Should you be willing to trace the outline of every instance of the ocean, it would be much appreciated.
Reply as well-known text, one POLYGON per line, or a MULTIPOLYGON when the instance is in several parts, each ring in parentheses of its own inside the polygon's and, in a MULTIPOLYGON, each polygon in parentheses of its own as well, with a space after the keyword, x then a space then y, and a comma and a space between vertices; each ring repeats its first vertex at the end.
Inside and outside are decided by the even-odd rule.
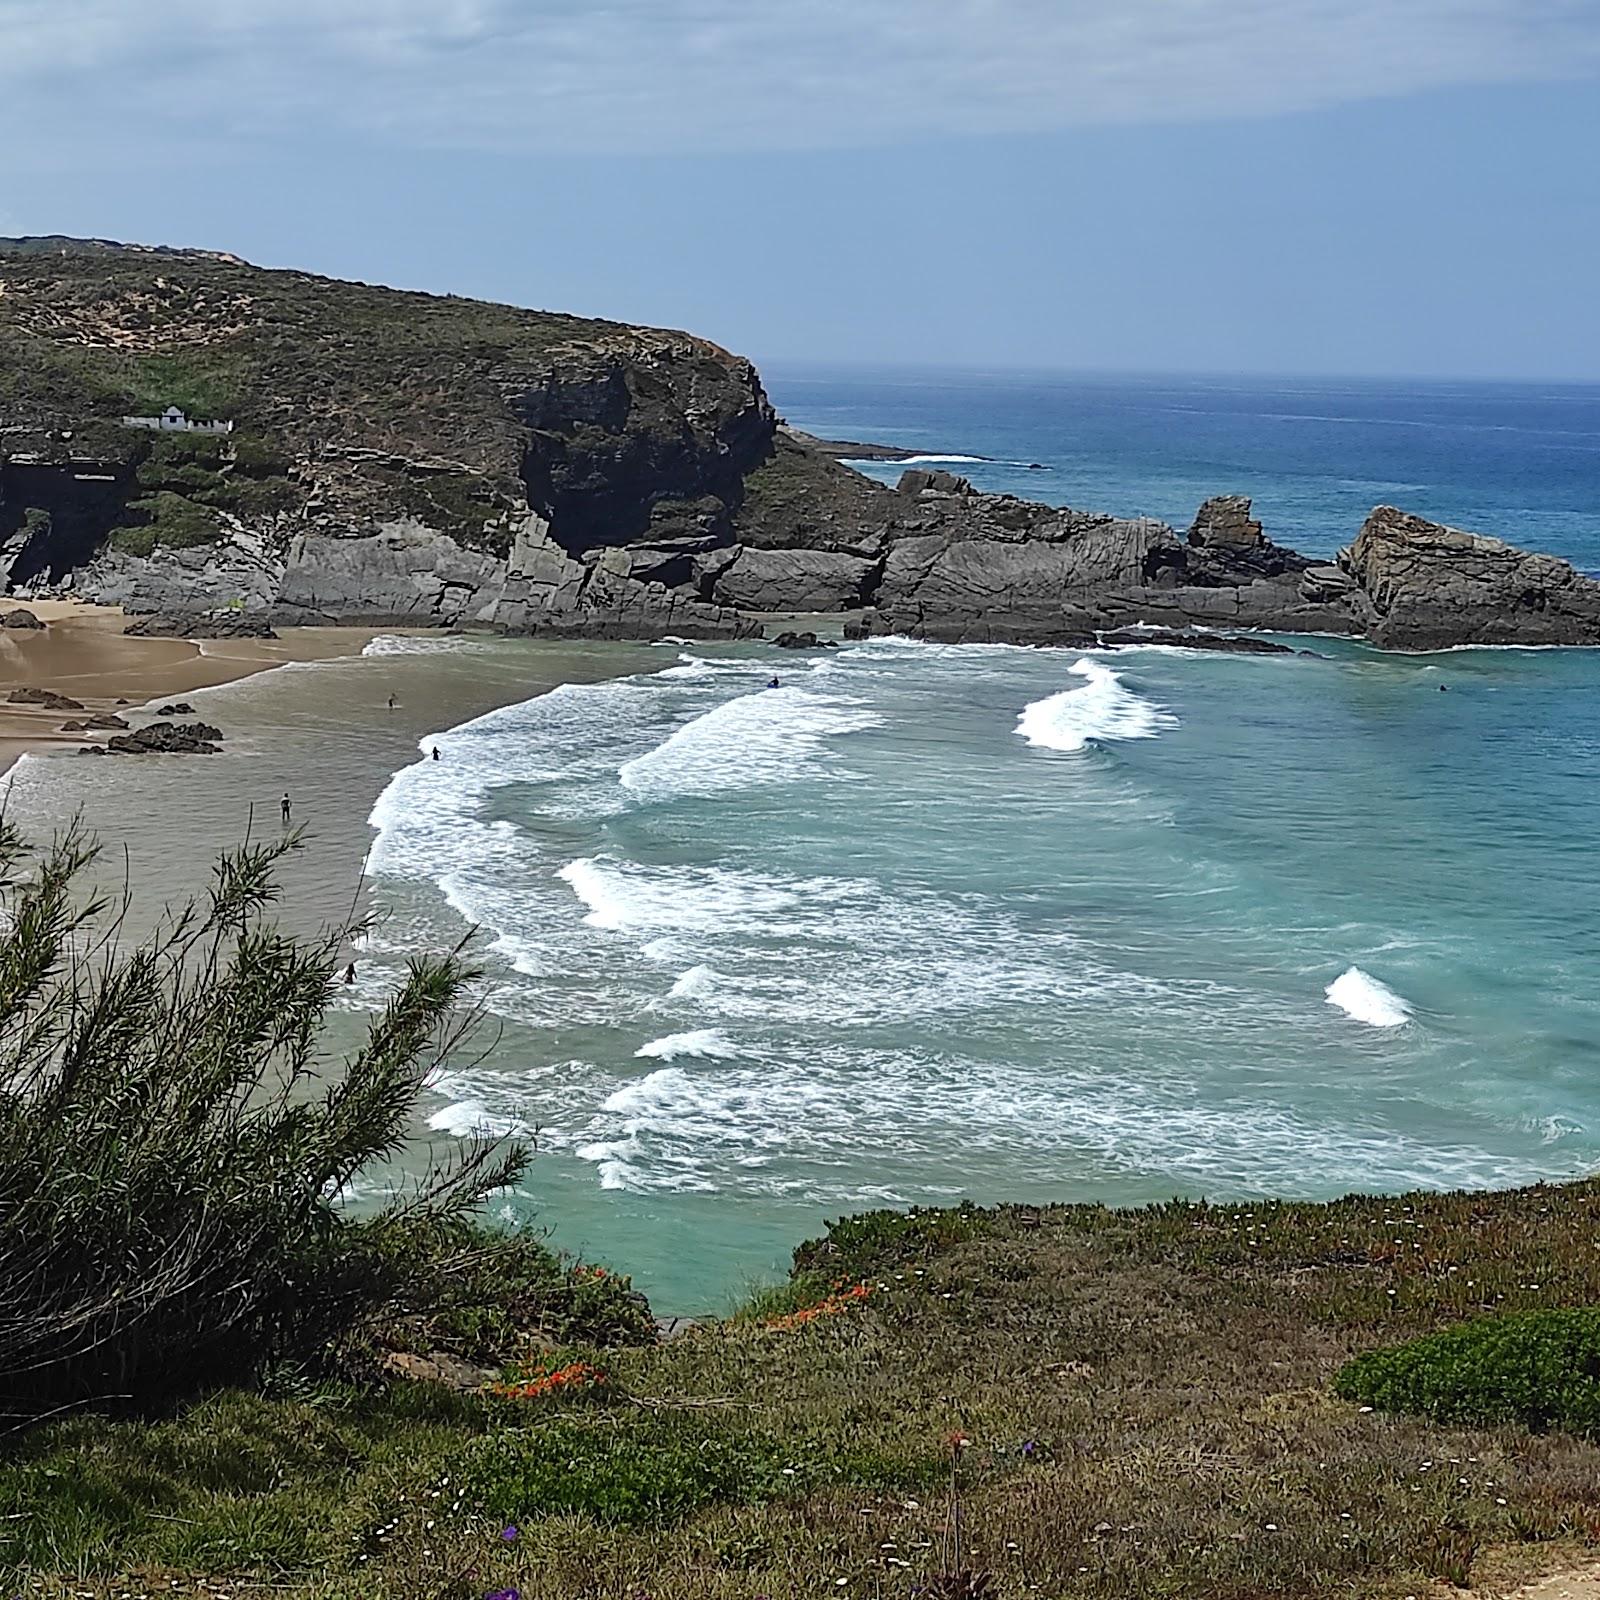
MULTIPOLYGON (((417 950, 453 944, 474 926, 485 968, 483 1049, 437 1076, 420 1111, 417 1152, 480 1127, 533 1138, 538 1156, 502 1214, 628 1271, 664 1312, 720 1311, 831 1217, 879 1204, 1296 1196, 1521 1183, 1600 1167, 1600 869, 1592 839, 1600 746, 1600 652, 1505 649, 1387 656, 1341 640, 1298 640, 1311 654, 1253 659, 1151 648, 1105 653, 875 640, 813 655, 749 645, 570 646, 466 637, 377 641, 360 660, 286 669, 205 693, 204 712, 245 735, 205 769, 31 760, 18 767, 10 804, 28 822, 82 813, 105 830, 135 833, 136 888, 192 879, 194 856, 293 783, 327 852, 295 870, 331 915, 359 874, 383 920, 363 950, 335 1034, 351 1039, 417 950)), ((1186 523, 1209 493, 1249 492, 1274 538, 1329 555, 1381 500, 1600 566, 1600 390, 808 372, 768 374, 779 409, 808 431, 991 459, 961 466, 980 486, 1186 523)))

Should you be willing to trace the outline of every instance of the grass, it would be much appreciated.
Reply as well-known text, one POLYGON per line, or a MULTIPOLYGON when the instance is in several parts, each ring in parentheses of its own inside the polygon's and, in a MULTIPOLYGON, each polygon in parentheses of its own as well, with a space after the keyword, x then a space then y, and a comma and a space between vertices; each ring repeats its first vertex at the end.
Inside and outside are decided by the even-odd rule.
POLYGON ((1391 1415, 1336 1396, 1332 1382, 1352 1356, 1482 1318, 1600 1302, 1600 1182, 1495 1194, 1352 1199, 1326 1205, 1009 1208, 853 1218, 800 1250, 796 1283, 724 1323, 664 1346, 569 1349, 607 1370, 609 1398, 512 1402, 408 1386, 369 1394, 319 1388, 273 1401, 227 1394, 158 1424, 83 1419, 30 1434, 0 1471, 0 1530, 42 1594, 188 1594, 196 1578, 311 1600, 380 1596, 478 1597, 509 1586, 545 1600, 851 1595, 1118 1597, 1419 1596, 1496 1561, 1514 1571, 1600 1538, 1600 1446, 1578 1435, 1391 1415), (837 1308, 802 1322, 793 1315, 833 1299, 837 1308), (838 1286, 866 1281, 866 1298, 843 1299, 838 1286))

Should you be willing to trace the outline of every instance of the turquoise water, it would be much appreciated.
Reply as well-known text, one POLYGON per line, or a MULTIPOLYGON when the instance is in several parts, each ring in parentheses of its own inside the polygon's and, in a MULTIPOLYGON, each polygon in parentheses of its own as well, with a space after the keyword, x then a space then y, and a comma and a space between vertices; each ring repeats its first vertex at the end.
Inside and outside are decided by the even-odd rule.
POLYGON ((428 1113, 436 1131, 539 1129, 540 1156, 513 1210, 555 1226, 557 1239, 627 1264, 667 1308, 707 1307, 772 1268, 824 1217, 864 1206, 977 1198, 1152 1200, 1176 1194, 1296 1194, 1510 1183, 1600 1166, 1600 942, 1591 794, 1600 748, 1600 655, 1494 650, 1396 658, 1319 640, 1316 658, 1225 658, 1157 649, 1095 654, 881 641, 796 660, 757 646, 662 648, 660 670, 566 690, 490 714, 440 737, 443 758, 399 773, 375 810, 374 886, 406 933, 377 963, 478 922, 493 945, 490 1008, 502 1030, 489 1061, 437 1083, 428 1113))
MULTIPOLYGON (((553 1227, 558 1241, 626 1263, 666 1309, 705 1309, 774 1270, 827 1217, 870 1205, 1000 1198, 1144 1200, 1506 1184, 1600 1167, 1600 874, 1592 839, 1600 741, 1600 652, 1504 651, 1389 658, 1346 643, 1314 641, 1315 656, 1249 660, 1151 649, 1094 654, 881 641, 799 659, 756 647, 659 647, 648 669, 512 706, 442 734, 444 759, 400 772, 376 807, 372 886, 406 932, 376 963, 479 922, 493 947, 490 1007, 502 1032, 489 1060, 437 1083, 427 1111, 435 1131, 539 1129, 540 1158, 509 1211, 553 1227)), ((1187 522, 1204 496, 1250 491, 1272 534, 1312 553, 1331 554, 1380 500, 1600 565, 1600 389, 794 372, 772 382, 779 408, 815 432, 995 458, 964 465, 982 487, 1187 522)), ((481 643, 485 668, 519 646, 481 643)))

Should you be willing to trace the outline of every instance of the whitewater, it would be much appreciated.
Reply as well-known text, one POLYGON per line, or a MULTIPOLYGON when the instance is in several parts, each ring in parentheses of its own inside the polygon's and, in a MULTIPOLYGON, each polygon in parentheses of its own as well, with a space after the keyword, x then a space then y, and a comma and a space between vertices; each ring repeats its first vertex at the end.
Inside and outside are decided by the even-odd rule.
POLYGON ((842 1210, 977 1198, 1145 1200, 1500 1184, 1585 1171, 1600 1163, 1600 1079, 1582 1065, 1600 1037, 1589 972, 1600 948, 1581 907, 1600 886, 1561 786, 1600 748, 1596 720, 1570 725, 1574 690, 1600 676, 1591 656, 1494 652, 1402 659, 1321 640, 1314 656, 1255 658, 1169 650, 1028 650, 883 639, 779 658, 762 645, 659 646, 645 670, 563 687, 428 735, 372 808, 368 888, 390 916, 363 963, 363 992, 376 1005, 408 952, 476 932, 494 1048, 430 1087, 422 1113, 431 1137, 535 1131, 539 1156, 505 1213, 556 1228, 559 1241, 624 1260, 665 1304, 701 1308, 778 1264, 795 1239, 842 1210))

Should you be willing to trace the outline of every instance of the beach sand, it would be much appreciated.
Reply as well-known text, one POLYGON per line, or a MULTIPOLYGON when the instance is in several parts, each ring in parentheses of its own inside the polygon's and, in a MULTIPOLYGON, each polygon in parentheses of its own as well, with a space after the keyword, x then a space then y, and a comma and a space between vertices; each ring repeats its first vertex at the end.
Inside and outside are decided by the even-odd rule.
POLYGON ((82 713, 6 703, 5 696, 18 687, 44 688, 80 701, 88 714, 123 711, 156 699, 171 698, 234 681, 279 665, 356 655, 379 630, 371 628, 288 628, 275 640, 205 640, 129 637, 124 634, 128 619, 119 608, 68 601, 36 601, 26 607, 47 626, 41 630, 0 630, 0 772, 6 771, 24 752, 85 745, 95 736, 60 732, 62 722, 82 717, 82 713))
MULTIPOLYGON (((291 796, 293 824, 304 831, 304 847, 282 865, 284 921, 300 930, 345 918, 362 902, 362 864, 373 838, 368 815, 390 778, 447 730, 498 707, 519 702, 569 682, 582 682, 669 665, 675 652, 628 644, 529 640, 392 629, 286 629, 280 641, 178 641, 123 638, 121 617, 80 609, 61 616, 49 633, 0 634, 7 670, 0 670, 0 733, 11 767, 0 780, 0 799, 10 820, 39 842, 76 820, 103 842, 111 869, 126 872, 137 903, 131 926, 143 928, 165 903, 204 888, 218 852, 280 829, 280 799, 291 796), (153 701, 188 699, 199 717, 223 730, 222 754, 213 756, 146 755, 85 762, 71 753, 81 737, 57 733, 61 722, 83 714, 4 705, 4 695, 23 682, 72 694, 92 710, 115 709, 143 722, 153 701)), ((440 766, 441 796, 452 792, 452 768, 440 766)))

